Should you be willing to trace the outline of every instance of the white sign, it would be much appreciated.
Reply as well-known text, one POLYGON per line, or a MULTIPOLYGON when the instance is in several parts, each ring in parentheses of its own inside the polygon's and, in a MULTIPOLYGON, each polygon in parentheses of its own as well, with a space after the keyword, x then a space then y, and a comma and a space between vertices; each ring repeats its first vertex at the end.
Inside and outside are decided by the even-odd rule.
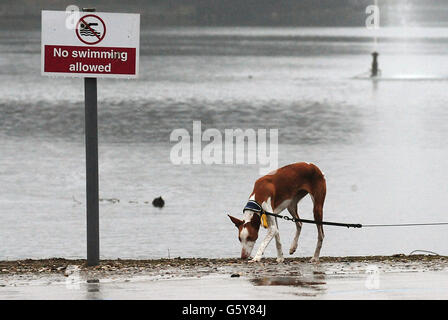
POLYGON ((139 67, 140 14, 135 14, 88 12, 42 11, 42 26, 41 69, 42 75, 84 77, 90 77, 137 78, 139 67), (71 19, 73 23, 66 23, 71 19))

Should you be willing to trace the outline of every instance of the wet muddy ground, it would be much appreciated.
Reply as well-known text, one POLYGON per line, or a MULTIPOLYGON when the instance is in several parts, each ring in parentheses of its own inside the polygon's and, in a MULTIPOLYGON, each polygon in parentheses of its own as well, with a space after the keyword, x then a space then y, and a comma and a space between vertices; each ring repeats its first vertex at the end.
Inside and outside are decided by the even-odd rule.
POLYGON ((99 266, 87 268, 85 260, 50 259, 40 260, 0 261, 0 299, 209 299, 302 299, 313 298, 336 299, 415 299, 448 299, 448 257, 429 255, 395 255, 391 256, 346 257, 322 257, 320 264, 310 264, 308 258, 290 258, 280 265, 273 259, 265 259, 258 263, 251 263, 237 259, 203 259, 183 258, 148 260, 102 260, 99 266))

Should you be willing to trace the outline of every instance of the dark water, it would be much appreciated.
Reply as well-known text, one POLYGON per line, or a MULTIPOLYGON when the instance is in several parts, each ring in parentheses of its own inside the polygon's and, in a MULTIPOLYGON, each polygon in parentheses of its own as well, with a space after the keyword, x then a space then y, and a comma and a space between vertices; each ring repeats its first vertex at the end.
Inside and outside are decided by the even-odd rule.
MULTIPOLYGON (((369 30, 359 28, 168 28, 142 30, 139 80, 99 80, 100 198, 119 199, 117 203, 101 201, 101 241, 103 257, 236 256, 239 250, 236 231, 224 213, 240 214, 259 172, 257 165, 173 165, 170 160, 170 132, 181 127, 192 131, 193 120, 202 120, 202 129, 217 128, 222 132, 228 128, 279 129, 279 165, 300 161, 314 162, 326 173, 328 190, 324 216, 326 220, 359 223, 390 223, 446 221, 447 170, 445 165, 447 156, 448 118, 446 88, 448 76, 448 64, 445 55, 448 45, 445 29, 383 29, 376 48, 369 30), (380 52, 381 82, 366 79, 371 53, 375 48, 380 52), (162 194, 167 206, 160 211, 147 203, 162 194)), ((0 259, 55 256, 83 257, 85 249, 83 98, 82 79, 50 78, 40 76, 40 32, 1 30, 0 35, 0 209, 0 259)), ((415 249, 426 249, 446 254, 447 233, 444 227, 350 230, 327 227, 322 255, 357 255, 407 253, 415 249)), ((314 227, 306 225, 299 241, 298 256, 310 256, 313 252, 317 235, 314 227)), ((293 226, 283 221, 280 226, 285 255, 293 236, 293 226)), ((311 218, 311 201, 306 198, 300 210, 302 218, 311 218)), ((274 255, 276 249, 269 247, 266 254, 274 255)))

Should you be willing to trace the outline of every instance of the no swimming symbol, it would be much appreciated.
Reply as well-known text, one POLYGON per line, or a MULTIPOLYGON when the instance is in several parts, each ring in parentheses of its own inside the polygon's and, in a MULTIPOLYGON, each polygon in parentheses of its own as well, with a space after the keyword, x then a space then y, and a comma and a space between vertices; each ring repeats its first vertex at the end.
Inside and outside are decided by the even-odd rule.
POLYGON ((106 26, 103 20, 99 17, 95 15, 86 15, 81 17, 77 23, 75 30, 76 30, 76 34, 79 40, 84 43, 88 45, 93 45, 99 43, 104 37, 106 33, 106 26))

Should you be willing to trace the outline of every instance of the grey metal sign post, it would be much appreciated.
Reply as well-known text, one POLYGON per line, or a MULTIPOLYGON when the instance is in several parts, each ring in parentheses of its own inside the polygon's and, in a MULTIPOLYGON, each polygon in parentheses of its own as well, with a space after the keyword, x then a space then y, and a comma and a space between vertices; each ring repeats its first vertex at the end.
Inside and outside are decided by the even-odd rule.
POLYGON ((86 156, 86 194, 87 224, 87 264, 91 266, 99 265, 99 189, 98 166, 98 141, 97 118, 97 78, 84 78, 85 94, 85 134, 86 156))
MULTIPOLYGON (((100 249, 99 234, 99 190, 98 157, 98 140, 97 117, 97 78, 84 78, 85 96, 85 135, 86 157, 86 200, 87 244, 87 266, 95 266, 99 264, 100 249)), ((82 9, 86 12, 94 12, 96 9, 82 9)))

